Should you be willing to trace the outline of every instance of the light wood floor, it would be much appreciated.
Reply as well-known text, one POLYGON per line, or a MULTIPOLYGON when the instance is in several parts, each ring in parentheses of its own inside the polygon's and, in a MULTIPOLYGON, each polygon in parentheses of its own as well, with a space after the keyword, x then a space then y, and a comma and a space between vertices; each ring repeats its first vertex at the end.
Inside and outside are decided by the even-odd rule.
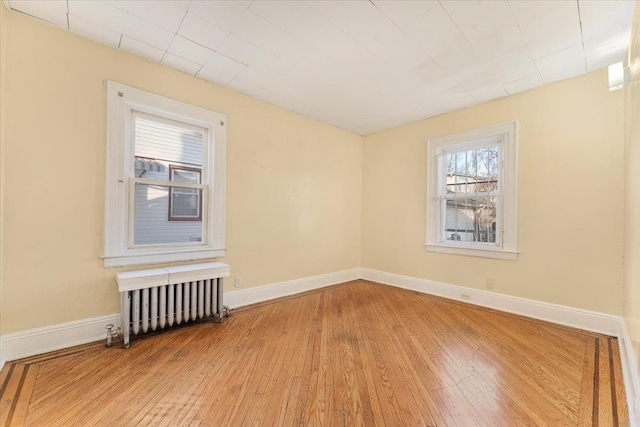
POLYGON ((204 323, 133 341, 130 350, 94 344, 7 364, 0 374, 0 425, 67 426, 163 426, 281 426, 304 425, 350 426, 607 426, 628 425, 617 339, 610 338, 386 286, 358 281, 235 311, 223 324, 204 323))

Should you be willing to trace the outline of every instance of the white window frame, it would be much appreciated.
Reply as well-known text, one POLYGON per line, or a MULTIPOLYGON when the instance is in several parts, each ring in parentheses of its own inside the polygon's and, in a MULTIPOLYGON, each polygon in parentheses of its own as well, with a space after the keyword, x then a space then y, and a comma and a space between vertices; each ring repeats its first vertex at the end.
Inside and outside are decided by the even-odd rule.
POLYGON ((114 82, 107 81, 107 134, 104 242, 103 258, 105 267, 114 267, 184 261, 223 257, 225 253, 226 147, 226 115, 187 104, 114 82), (202 242, 187 242, 179 244, 149 245, 133 245, 133 210, 135 183, 149 183, 143 178, 136 178, 132 119, 134 112, 140 112, 206 129, 203 147, 203 165, 201 173, 201 184, 176 183, 169 181, 166 186, 191 187, 202 190, 202 211, 203 233, 202 242))
POLYGON ((432 252, 511 260, 516 260, 518 255, 517 239, 518 229, 518 209, 517 205, 518 177, 518 122, 511 122, 494 126, 442 137, 430 139, 427 143, 427 193, 426 238, 425 249, 432 252), (444 187, 445 161, 446 153, 476 148, 487 144, 500 146, 500 171, 499 182, 501 203, 498 203, 498 226, 495 244, 446 240, 443 225, 443 214, 441 210, 441 201, 444 196, 440 190, 444 187))

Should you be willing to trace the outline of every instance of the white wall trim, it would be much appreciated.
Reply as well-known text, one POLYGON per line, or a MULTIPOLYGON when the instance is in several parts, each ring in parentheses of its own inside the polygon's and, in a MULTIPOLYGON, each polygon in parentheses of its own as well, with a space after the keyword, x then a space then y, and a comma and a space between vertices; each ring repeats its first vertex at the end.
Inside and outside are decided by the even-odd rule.
POLYGON ((224 303, 231 308, 235 308, 269 300, 325 287, 359 279, 360 277, 360 268, 354 268, 337 272, 318 275, 251 288, 234 291, 225 292, 224 297, 224 303))
POLYGON ((362 273, 363 279, 455 300, 547 321, 581 329, 617 337, 621 318, 617 316, 560 305, 471 288, 424 279, 384 272, 363 268, 362 273))
MULTIPOLYGON (((70 322, 28 330, 6 335, 0 337, 0 370, 6 362, 58 350, 104 339, 106 344, 106 336, 105 325, 112 323, 115 327, 120 327, 120 313, 116 314, 70 322)), ((276 283, 268 285, 228 292, 224 292, 224 303, 233 308, 282 297, 358 279, 360 275, 360 268, 347 270, 276 283)))
POLYGON ((637 368, 638 364, 631 346, 630 336, 625 325, 625 321, 622 317, 603 313, 491 292, 419 278, 374 270, 361 267, 361 278, 370 281, 437 296, 533 318, 580 329, 617 337, 619 341, 621 360, 623 370, 624 382, 632 426, 640 426, 640 374, 637 368))
POLYGON ((2 352, 0 356, 0 370, 6 362, 58 350, 104 339, 106 344, 106 333, 105 326, 110 323, 120 327, 120 313, 105 316, 69 322, 8 334, 0 337, 2 352))
POLYGON ((623 371, 624 382, 627 398, 627 402, 630 414, 631 426, 640 426, 640 373, 638 369, 638 363, 631 344, 632 339, 637 340, 630 334, 626 326, 630 323, 628 318, 625 325, 625 319, 621 319, 620 327, 618 335, 621 363, 623 371))
MULTIPOLYGON (((586 310, 439 282, 364 268, 355 268, 347 270, 280 282, 253 288, 224 292, 224 303, 235 308, 338 284, 362 278, 366 280, 473 304, 616 337, 619 339, 624 381, 632 424, 640 426, 640 380, 635 356, 631 344, 631 338, 637 340, 640 322, 627 319, 627 326, 623 317, 586 310)), ((0 369, 9 361, 106 339, 105 325, 110 323, 120 327, 120 313, 43 327, 6 335, 0 337, 0 369)))

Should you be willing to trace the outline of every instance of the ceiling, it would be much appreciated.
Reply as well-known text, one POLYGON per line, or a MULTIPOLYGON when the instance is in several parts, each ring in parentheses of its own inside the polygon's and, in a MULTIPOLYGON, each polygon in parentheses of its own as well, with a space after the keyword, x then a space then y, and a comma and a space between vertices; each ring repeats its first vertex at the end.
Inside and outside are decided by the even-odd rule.
POLYGON ((41 19, 66 30, 221 85, 362 135, 503 97, 601 68, 622 60, 628 43, 635 0, 611 1, 563 0, 545 1, 471 1, 451 0, 429 1, 374 0, 330 1, 224 1, 186 0, 174 1, 4 0, 10 9, 41 19))

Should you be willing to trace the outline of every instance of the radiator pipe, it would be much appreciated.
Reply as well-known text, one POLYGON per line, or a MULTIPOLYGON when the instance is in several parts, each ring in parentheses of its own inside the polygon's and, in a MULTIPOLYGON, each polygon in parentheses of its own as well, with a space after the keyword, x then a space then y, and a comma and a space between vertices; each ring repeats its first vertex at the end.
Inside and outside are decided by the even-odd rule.
POLYGON ((114 329, 114 325, 113 324, 109 324, 105 326, 105 328, 107 332, 106 341, 106 346, 110 348, 113 344, 113 338, 122 336, 121 335, 121 331, 119 327, 114 329))

